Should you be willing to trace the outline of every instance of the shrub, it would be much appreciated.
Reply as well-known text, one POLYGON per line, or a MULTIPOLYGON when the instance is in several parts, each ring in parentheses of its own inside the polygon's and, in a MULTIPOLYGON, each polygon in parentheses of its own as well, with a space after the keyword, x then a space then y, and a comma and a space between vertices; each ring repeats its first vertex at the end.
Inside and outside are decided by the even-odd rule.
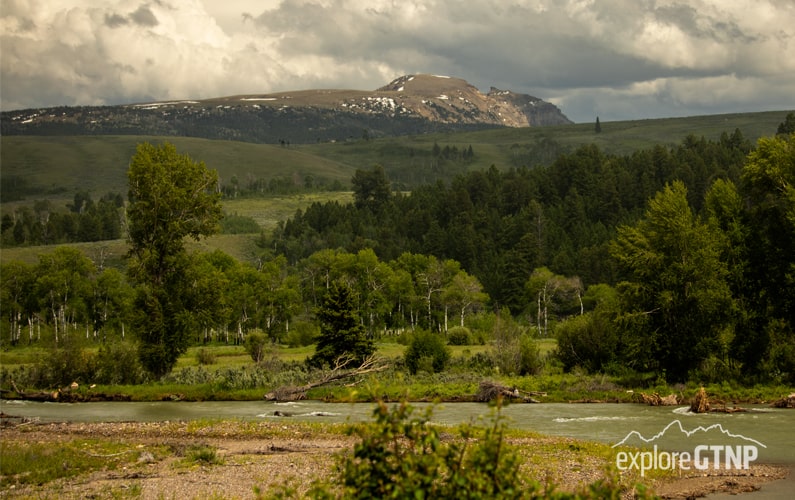
POLYGON ((554 331, 559 342, 554 355, 563 363, 565 371, 571 371, 575 366, 579 366, 591 373, 601 370, 617 358, 617 352, 621 344, 615 332, 615 328, 611 325, 608 316, 599 310, 570 318, 557 325, 554 331))
POLYGON ((105 344, 100 347, 97 355, 96 370, 94 382, 109 385, 113 384, 132 385, 142 382, 145 377, 145 373, 140 363, 136 345, 128 342, 114 342, 105 344))
POLYGON ((527 333, 523 333, 519 325, 510 319, 499 321, 495 326, 494 336, 495 340, 494 346, 490 352, 493 363, 502 373, 509 374, 526 375, 535 374, 539 372, 543 364, 539 349, 533 338, 527 333))
MULTIPOLYGON (((390 409, 381 401, 374 411, 374 423, 355 426, 348 432, 360 438, 352 454, 342 454, 336 465, 334 478, 316 481, 309 493, 310 497, 324 499, 417 498, 516 499, 556 498, 561 499, 588 498, 620 498, 622 493, 620 484, 616 477, 600 480, 572 493, 557 492, 552 484, 542 485, 537 481, 523 479, 520 474, 520 457, 504 439, 505 427, 498 412, 492 426, 482 429, 467 425, 460 428, 459 437, 442 440, 439 429, 429 424, 432 413, 430 408, 422 417, 412 417, 413 409, 404 402, 390 409)), ((641 488, 635 498, 649 498, 641 488)))
POLYGON ((471 345, 472 342, 471 337, 471 332, 468 328, 460 326, 456 326, 448 330, 448 343, 451 345, 462 346, 467 345, 471 345))
POLYGON ((216 356, 209 350, 205 348, 202 348, 197 351, 196 356, 197 360, 200 365, 213 365, 216 361, 216 356))
POLYGON ((250 355, 254 362, 259 363, 263 361, 265 357, 267 344, 268 344, 268 338, 264 333, 258 332, 252 332, 247 335, 245 339, 245 346, 246 352, 250 355))
POLYGON ((40 383, 42 387, 65 386, 73 382, 88 383, 93 380, 96 369, 96 357, 86 350, 82 349, 74 339, 63 340, 60 347, 49 350, 39 363, 42 379, 40 383))
MULTIPOLYGON (((422 417, 412 417, 413 409, 404 402, 391 410, 382 402, 374 411, 375 423, 354 427, 351 432, 362 440, 355 445, 353 456, 345 455, 337 465, 338 483, 344 486, 343 498, 485 498, 518 497, 525 488, 520 488, 518 456, 503 441, 503 428, 498 418, 492 428, 480 432, 465 426, 461 432, 462 439, 451 442, 442 442, 438 428, 428 424, 431 414, 431 409, 422 417)), ((315 486, 315 497, 328 496, 327 483, 315 486)))
POLYGON ((313 323, 306 321, 295 321, 292 324, 289 332, 285 338, 285 343, 290 347, 301 347, 311 345, 316 341, 318 333, 318 329, 313 323))
POLYGON ((187 455, 187 459, 190 461, 205 465, 219 465, 223 463, 223 460, 219 457, 215 448, 207 445, 194 445, 189 448, 187 455))
POLYGON ((518 375, 534 375, 539 373, 543 365, 543 360, 538 345, 530 335, 524 333, 519 340, 519 360, 518 375))
POLYGON ((441 336, 428 331, 417 331, 412 336, 405 354, 405 363, 411 374, 415 374, 421 369, 428 370, 428 358, 430 361, 430 368, 435 372, 443 371, 447 364, 450 358, 450 353, 449 349, 445 344, 441 336))

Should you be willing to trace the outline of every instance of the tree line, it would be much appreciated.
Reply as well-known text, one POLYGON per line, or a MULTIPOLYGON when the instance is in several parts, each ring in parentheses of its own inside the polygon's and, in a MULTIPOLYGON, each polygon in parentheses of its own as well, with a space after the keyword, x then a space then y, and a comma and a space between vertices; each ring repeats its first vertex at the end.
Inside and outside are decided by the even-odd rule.
POLYGON ((95 202, 88 192, 77 192, 74 197, 74 201, 64 207, 56 207, 48 200, 35 201, 32 206, 22 205, 12 212, 3 214, 0 230, 3 246, 45 245, 118 239, 122 237, 123 209, 124 199, 120 193, 108 193, 95 202))

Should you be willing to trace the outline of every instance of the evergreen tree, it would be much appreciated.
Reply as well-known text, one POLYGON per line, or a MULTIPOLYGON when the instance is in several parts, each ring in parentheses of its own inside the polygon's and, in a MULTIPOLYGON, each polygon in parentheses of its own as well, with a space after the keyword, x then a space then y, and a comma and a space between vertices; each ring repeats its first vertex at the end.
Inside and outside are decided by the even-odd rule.
POLYGON ((357 313, 352 292, 347 285, 336 280, 331 285, 320 307, 317 311, 317 317, 320 323, 320 333, 316 347, 316 352, 307 362, 312 366, 320 367, 327 364, 333 366, 340 357, 349 356, 346 364, 358 364, 373 353, 375 349, 372 340, 366 338, 364 329, 357 313))
POLYGON ((389 201, 391 194, 390 186, 383 167, 377 164, 372 170, 368 171, 357 169, 352 180, 356 208, 367 208, 374 212, 378 210, 389 201))
POLYGON ((777 135, 787 135, 795 133, 795 113, 789 112, 786 117, 785 121, 779 124, 777 131, 777 135))

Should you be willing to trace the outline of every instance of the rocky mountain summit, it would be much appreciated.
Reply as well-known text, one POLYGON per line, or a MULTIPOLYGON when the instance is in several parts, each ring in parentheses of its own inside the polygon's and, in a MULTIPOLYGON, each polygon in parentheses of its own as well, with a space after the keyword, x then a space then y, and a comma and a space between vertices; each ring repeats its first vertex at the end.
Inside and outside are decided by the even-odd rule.
POLYGON ((112 106, 86 106, 20 110, 2 112, 0 133, 7 135, 82 135, 115 134, 174 135, 268 143, 299 143, 333 141, 443 131, 470 130, 499 127, 518 127, 557 125, 572 123, 557 107, 536 97, 492 88, 486 95, 462 79, 423 74, 403 76, 374 91, 348 90, 313 90, 232 96, 200 100, 163 101, 112 106))

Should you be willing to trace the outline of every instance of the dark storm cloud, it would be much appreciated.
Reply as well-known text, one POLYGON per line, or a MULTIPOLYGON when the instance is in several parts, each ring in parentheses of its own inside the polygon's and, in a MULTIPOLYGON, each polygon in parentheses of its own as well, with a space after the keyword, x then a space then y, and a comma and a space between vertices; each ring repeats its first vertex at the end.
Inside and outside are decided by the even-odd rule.
POLYGON ((130 19, 137 24, 141 26, 151 27, 156 26, 159 24, 157 19, 148 6, 144 6, 139 7, 136 11, 130 14, 130 19))
POLYGON ((34 9, 28 1, 5 0, 3 12, 3 56, 1 60, 4 108, 71 98, 63 103, 130 101, 147 95, 155 99, 189 98, 310 88, 376 88, 403 74, 422 72, 462 77, 485 91, 491 86, 532 94, 558 104, 575 121, 590 120, 597 112, 605 119, 794 107, 795 2, 784 0, 528 0, 482 0, 467 2, 456 0, 310 0, 143 0, 68 0, 34 9))
POLYGON ((113 28, 125 25, 129 23, 127 17, 116 14, 105 14, 105 25, 111 28, 113 28))

